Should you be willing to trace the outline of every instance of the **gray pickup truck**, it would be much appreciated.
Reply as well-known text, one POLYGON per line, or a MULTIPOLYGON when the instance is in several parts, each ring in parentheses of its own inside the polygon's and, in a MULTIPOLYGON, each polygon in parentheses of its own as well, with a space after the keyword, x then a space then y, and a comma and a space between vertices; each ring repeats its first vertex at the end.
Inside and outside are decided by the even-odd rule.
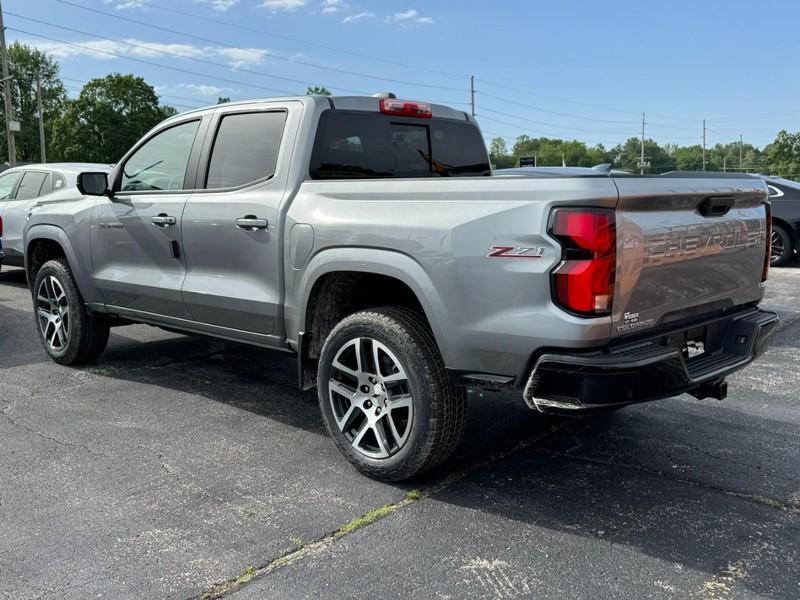
POLYGON ((322 416, 338 448, 363 473, 389 481, 407 478, 443 462, 458 444, 464 427, 466 388, 519 389, 528 405, 543 412, 597 411, 688 392, 698 397, 725 397, 725 376, 749 362, 767 347, 778 317, 757 307, 763 295, 769 259, 769 207, 765 182, 745 176, 646 177, 594 172, 493 177, 481 133, 472 116, 447 107, 391 98, 309 96, 226 104, 181 114, 158 125, 122 158, 111 173, 81 173, 75 202, 39 206, 30 213, 25 240, 25 263, 41 341, 52 359, 63 364, 88 363, 104 352, 111 326, 142 323, 296 354, 301 387, 317 387, 322 416))

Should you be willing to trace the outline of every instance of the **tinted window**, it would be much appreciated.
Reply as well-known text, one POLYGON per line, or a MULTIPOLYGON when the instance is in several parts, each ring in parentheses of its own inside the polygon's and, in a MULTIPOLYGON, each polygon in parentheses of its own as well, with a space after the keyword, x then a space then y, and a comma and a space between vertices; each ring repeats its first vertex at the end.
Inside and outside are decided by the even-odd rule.
POLYGON ((46 177, 41 187, 39 192, 39 196, 42 196, 48 194, 52 191, 52 173, 47 173, 46 177))
POLYGON ((25 200, 35 198, 40 195, 40 190, 47 176, 47 173, 34 171, 26 171, 23 176, 17 191, 16 198, 18 200, 25 200))
POLYGON ((146 142, 126 161, 123 171, 121 186, 121 191, 156 190, 178 190, 184 188, 184 180, 194 139, 201 121, 197 120, 178 125, 162 131, 146 142))
POLYGON ((274 174, 282 134, 287 114, 282 111, 235 114, 224 116, 220 123, 213 147, 209 165, 206 188, 224 188, 238 186, 270 176, 274 174))
POLYGON ((8 199, 19 177, 20 173, 18 172, 14 172, 1 176, 0 177, 0 201, 8 199))
POLYGON ((326 111, 321 117, 310 167, 311 178, 317 179, 405 177, 468 176, 489 175, 490 168, 484 142, 477 127, 467 122, 444 119, 393 118, 377 113, 338 111, 326 111))

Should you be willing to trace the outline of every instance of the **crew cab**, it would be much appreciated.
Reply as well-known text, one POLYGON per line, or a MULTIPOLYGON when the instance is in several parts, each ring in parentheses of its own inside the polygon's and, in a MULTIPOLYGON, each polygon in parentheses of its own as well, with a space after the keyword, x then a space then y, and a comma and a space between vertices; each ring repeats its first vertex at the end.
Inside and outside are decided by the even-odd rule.
POLYGON ((758 179, 718 174, 701 177, 644 177, 602 172, 493 177, 479 126, 469 114, 440 105, 383 97, 334 97, 306 96, 224 104, 175 116, 154 128, 122 158, 110 174, 86 172, 78 178, 79 200, 34 208, 26 229, 26 268, 43 347, 56 362, 84 364, 100 357, 112 326, 136 322, 288 352, 297 356, 299 385, 316 388, 323 418, 338 449, 363 473, 386 480, 403 480, 443 462, 458 444, 464 428, 466 387, 519 389, 528 405, 545 413, 602 410, 687 392, 699 397, 725 397, 725 376, 747 364, 766 348, 777 323, 777 315, 759 309, 769 265, 769 222, 766 184, 758 179))

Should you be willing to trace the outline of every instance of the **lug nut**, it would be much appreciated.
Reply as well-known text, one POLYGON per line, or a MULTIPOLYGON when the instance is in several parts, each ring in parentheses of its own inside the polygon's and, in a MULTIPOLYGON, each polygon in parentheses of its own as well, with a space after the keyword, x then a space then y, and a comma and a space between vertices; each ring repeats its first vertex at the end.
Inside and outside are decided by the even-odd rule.
POLYGON ((368 409, 372 407, 372 402, 369 400, 368 400, 364 403, 364 407, 367 409, 368 409))
POLYGON ((381 408, 379 407, 377 407, 375 413, 376 415, 380 415, 381 411, 381 408))
POLYGON ((364 386, 361 386, 361 390, 363 393, 367 393, 370 391, 370 387, 366 385, 362 385, 364 386))

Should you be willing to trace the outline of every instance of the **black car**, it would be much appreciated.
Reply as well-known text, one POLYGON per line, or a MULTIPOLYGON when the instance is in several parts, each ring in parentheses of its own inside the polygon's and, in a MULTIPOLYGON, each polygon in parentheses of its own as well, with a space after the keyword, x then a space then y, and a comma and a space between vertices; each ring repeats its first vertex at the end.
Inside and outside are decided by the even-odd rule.
POLYGON ((771 266, 779 266, 784 264, 794 257, 795 253, 800 251, 800 183, 786 179, 768 176, 764 178, 769 188, 769 198, 772 205, 772 222, 773 223, 771 266))

